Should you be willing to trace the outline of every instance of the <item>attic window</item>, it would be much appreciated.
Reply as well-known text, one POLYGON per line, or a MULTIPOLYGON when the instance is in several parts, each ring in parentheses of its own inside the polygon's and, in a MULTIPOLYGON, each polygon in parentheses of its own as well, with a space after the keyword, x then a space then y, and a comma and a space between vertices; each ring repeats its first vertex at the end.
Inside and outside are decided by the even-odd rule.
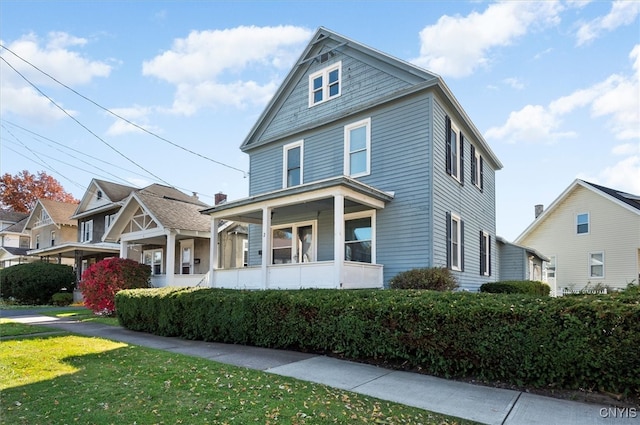
POLYGON ((309 76, 309 107, 311 107, 341 95, 341 61, 340 61, 314 73, 309 76))
POLYGON ((103 195, 102 191, 98 190, 96 196, 97 194, 97 200, 101 200, 103 195))

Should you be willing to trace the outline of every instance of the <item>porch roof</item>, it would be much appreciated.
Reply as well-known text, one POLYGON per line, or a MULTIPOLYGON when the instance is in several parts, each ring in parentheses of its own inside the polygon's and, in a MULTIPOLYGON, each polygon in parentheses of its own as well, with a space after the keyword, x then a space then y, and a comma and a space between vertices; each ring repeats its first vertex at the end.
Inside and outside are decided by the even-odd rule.
POLYGON ((120 250, 120 243, 111 243, 107 242, 93 243, 89 244, 80 242, 71 242, 58 245, 38 249, 28 250, 27 255, 38 256, 49 256, 60 255, 61 257, 74 258, 76 250, 88 253, 91 252, 98 252, 119 254, 120 250))
MULTIPOLYGON (((223 218, 234 221, 255 223, 261 221, 261 215, 252 213, 259 211, 264 207, 276 208, 314 203, 315 208, 320 206, 323 200, 329 200, 335 195, 340 194, 344 195, 346 204, 361 205, 377 209, 384 208, 385 204, 394 198, 394 193, 386 192, 346 176, 340 176, 333 178, 314 182, 264 193, 221 204, 202 210, 201 214, 208 214, 215 218, 223 218)), ((332 208, 332 204, 325 207, 332 208)))

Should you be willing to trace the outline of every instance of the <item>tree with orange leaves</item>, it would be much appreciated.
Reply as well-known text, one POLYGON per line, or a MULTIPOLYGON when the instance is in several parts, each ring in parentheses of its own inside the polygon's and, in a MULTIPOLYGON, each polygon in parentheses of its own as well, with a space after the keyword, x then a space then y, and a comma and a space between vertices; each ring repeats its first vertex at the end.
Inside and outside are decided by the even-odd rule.
POLYGON ((49 199, 64 202, 78 202, 71 193, 66 192, 60 183, 54 178, 42 171, 37 173, 37 175, 29 173, 26 169, 13 176, 6 172, 0 179, 0 208, 13 210, 17 212, 29 213, 35 205, 38 199, 49 199))

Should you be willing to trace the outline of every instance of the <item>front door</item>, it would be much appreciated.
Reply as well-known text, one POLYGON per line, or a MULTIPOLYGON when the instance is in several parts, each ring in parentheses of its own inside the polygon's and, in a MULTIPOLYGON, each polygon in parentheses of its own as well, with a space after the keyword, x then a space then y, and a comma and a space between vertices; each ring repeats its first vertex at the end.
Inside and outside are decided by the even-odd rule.
POLYGON ((303 263, 311 262, 315 261, 315 257, 313 235, 313 225, 305 225, 297 228, 297 255, 296 262, 303 263))
POLYGON ((181 274, 187 275, 189 274, 193 274, 193 256, 194 242, 192 238, 188 240, 181 240, 180 243, 181 274))

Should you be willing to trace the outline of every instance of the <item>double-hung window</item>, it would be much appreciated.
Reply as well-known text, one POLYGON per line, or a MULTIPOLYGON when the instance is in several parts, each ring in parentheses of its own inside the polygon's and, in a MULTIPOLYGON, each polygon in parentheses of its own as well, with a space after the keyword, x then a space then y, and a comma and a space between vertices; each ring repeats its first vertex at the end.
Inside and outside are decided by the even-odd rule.
POLYGON ((375 263, 375 216, 373 212, 366 212, 350 214, 345 216, 345 261, 350 261, 368 263, 375 263))
POLYGON ((341 62, 338 62, 314 73, 309 76, 309 107, 311 107, 341 95, 341 62))
POLYGON ((445 135, 446 143, 446 172, 457 180, 462 184, 464 183, 464 137, 463 135, 447 115, 445 122, 446 133, 445 135))
POLYGON ((81 242, 89 242, 92 240, 93 230, 93 220, 89 220, 81 223, 81 233, 80 238, 81 236, 81 242))
POLYGON ((475 148, 475 146, 471 144, 470 146, 471 150, 471 175, 472 183, 481 190, 483 190, 483 167, 484 169, 483 159, 479 152, 475 148))
POLYGON ((491 236, 486 232, 480 230, 480 275, 485 276, 491 276, 491 236))
POLYGON ((446 217, 447 251, 447 267, 452 270, 460 271, 464 271, 464 222, 459 216, 447 212, 446 217))
POLYGON ((56 242, 56 233, 55 231, 51 231, 50 233, 50 237, 51 241, 50 246, 55 246, 56 242))
POLYGON ((582 214, 577 214, 576 219, 576 230, 577 234, 588 234, 589 232, 589 213, 580 213, 582 214))
POLYGON ((159 275, 163 274, 163 252, 162 248, 158 248, 160 249, 146 250, 143 253, 143 264, 150 266, 152 275, 159 275))
POLYGON ((302 184, 303 180, 303 141, 300 141, 288 144, 283 147, 283 187, 290 187, 302 184))
POLYGON ((369 118, 344 126, 345 153, 344 174, 352 177, 357 177, 370 174, 371 140, 371 119, 369 118))
POLYGON ((589 278, 604 278, 604 252, 593 252, 589 254, 589 278))

